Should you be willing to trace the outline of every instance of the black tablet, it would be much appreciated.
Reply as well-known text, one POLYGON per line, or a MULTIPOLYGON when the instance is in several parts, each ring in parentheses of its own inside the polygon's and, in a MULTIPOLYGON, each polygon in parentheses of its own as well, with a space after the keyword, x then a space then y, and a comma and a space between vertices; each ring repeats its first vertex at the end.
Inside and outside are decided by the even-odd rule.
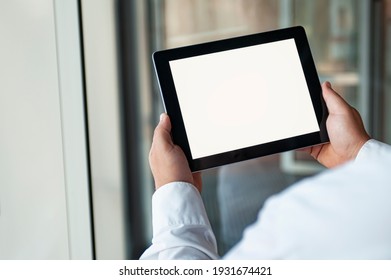
POLYGON ((300 26, 284 29, 160 51, 153 53, 153 59, 165 109, 171 120, 173 141, 183 149, 192 171, 196 171, 276 153, 319 144, 328 141, 325 123, 328 113, 322 97, 321 87, 304 29, 300 26))

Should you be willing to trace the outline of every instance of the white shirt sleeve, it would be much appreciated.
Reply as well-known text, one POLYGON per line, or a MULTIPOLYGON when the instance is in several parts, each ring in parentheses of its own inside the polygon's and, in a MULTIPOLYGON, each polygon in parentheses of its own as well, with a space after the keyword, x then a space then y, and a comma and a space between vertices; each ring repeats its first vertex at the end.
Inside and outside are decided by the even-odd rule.
MULTIPOLYGON (((362 147, 356 160, 338 168, 328 170, 318 175, 301 181, 267 200, 256 222, 245 230, 243 238, 224 258, 231 259, 391 259, 391 167, 391 147, 374 140, 370 140, 362 147)), ((187 183, 175 182, 166 185, 158 189, 153 196, 153 238, 151 247, 142 255, 141 259, 218 259, 216 242, 199 193, 194 186, 187 183)))
POLYGON ((141 259, 218 259, 216 241, 205 210, 199 191, 192 184, 181 182, 174 182, 161 187, 154 193, 152 200, 152 211, 153 233, 152 245, 147 249, 141 257, 141 259))
POLYGON ((327 170, 316 176, 302 180, 279 194, 268 199, 256 222, 245 230, 243 238, 224 258, 231 259, 378 259, 391 259, 391 147, 387 145, 371 139, 362 148, 356 160, 348 163, 338 168, 327 170))
POLYGON ((369 139, 363 146, 360 150, 355 160, 356 162, 369 161, 383 158, 389 154, 391 150, 391 146, 381 142, 374 139, 369 139))

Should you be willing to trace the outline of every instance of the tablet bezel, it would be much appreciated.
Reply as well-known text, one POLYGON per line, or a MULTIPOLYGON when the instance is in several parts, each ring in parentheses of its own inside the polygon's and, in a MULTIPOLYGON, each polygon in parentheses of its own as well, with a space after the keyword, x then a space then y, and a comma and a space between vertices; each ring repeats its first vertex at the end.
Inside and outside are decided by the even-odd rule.
POLYGON ((174 143, 181 147, 187 158, 191 171, 198 171, 232 163, 251 159, 267 155, 278 153, 328 142, 329 140, 326 128, 326 121, 328 112, 322 96, 322 91, 318 76, 305 32, 304 28, 300 26, 294 27, 221 40, 183 47, 158 51, 153 54, 153 60, 156 73, 165 110, 170 117, 172 128, 172 136, 174 143), (320 131, 244 148, 208 156, 203 158, 193 159, 190 148, 181 111, 169 62, 174 60, 197 56, 267 43, 278 41, 287 39, 294 39, 312 102, 319 126, 320 131))

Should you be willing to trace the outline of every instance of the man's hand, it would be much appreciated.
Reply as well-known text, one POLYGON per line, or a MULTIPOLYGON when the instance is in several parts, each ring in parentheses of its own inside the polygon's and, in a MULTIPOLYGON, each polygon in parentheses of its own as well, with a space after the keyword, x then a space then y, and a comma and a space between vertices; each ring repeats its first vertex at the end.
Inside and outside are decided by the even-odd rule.
POLYGON ((150 167, 155 181, 155 187, 156 189, 168 183, 179 181, 191 183, 201 192, 202 186, 201 173, 191 173, 187 160, 181 148, 173 143, 171 136, 171 123, 168 115, 162 114, 160 117, 160 121, 155 130, 153 138, 153 141, 149 156, 150 167))
POLYGON ((329 81, 322 84, 323 97, 326 103, 329 113, 329 115, 326 123, 328 134, 330 139, 330 143, 312 147, 310 150, 311 155, 323 165, 329 168, 336 166, 356 158, 357 155, 361 148, 370 138, 365 130, 362 120, 357 110, 352 107, 337 93, 333 90, 329 81))

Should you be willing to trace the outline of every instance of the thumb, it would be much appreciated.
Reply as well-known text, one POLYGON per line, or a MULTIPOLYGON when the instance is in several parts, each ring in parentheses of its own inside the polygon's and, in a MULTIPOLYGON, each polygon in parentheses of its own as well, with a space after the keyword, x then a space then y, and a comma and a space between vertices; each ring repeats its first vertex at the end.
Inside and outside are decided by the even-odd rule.
POLYGON ((153 140, 157 145, 161 145, 165 146, 161 148, 167 148, 167 146, 173 146, 173 144, 171 136, 171 123, 169 118, 167 114, 163 113, 160 116, 160 121, 155 130, 153 140))
POLYGON ((166 113, 162 113, 160 116, 160 121, 158 126, 159 126, 164 130, 165 130, 169 133, 171 133, 171 123, 169 118, 167 114, 166 113))
POLYGON ((345 109, 350 107, 348 103, 335 91, 332 88, 331 83, 327 81, 327 82, 323 83, 322 86, 323 97, 327 106, 329 113, 333 114, 337 114, 340 113, 345 110, 345 109))

